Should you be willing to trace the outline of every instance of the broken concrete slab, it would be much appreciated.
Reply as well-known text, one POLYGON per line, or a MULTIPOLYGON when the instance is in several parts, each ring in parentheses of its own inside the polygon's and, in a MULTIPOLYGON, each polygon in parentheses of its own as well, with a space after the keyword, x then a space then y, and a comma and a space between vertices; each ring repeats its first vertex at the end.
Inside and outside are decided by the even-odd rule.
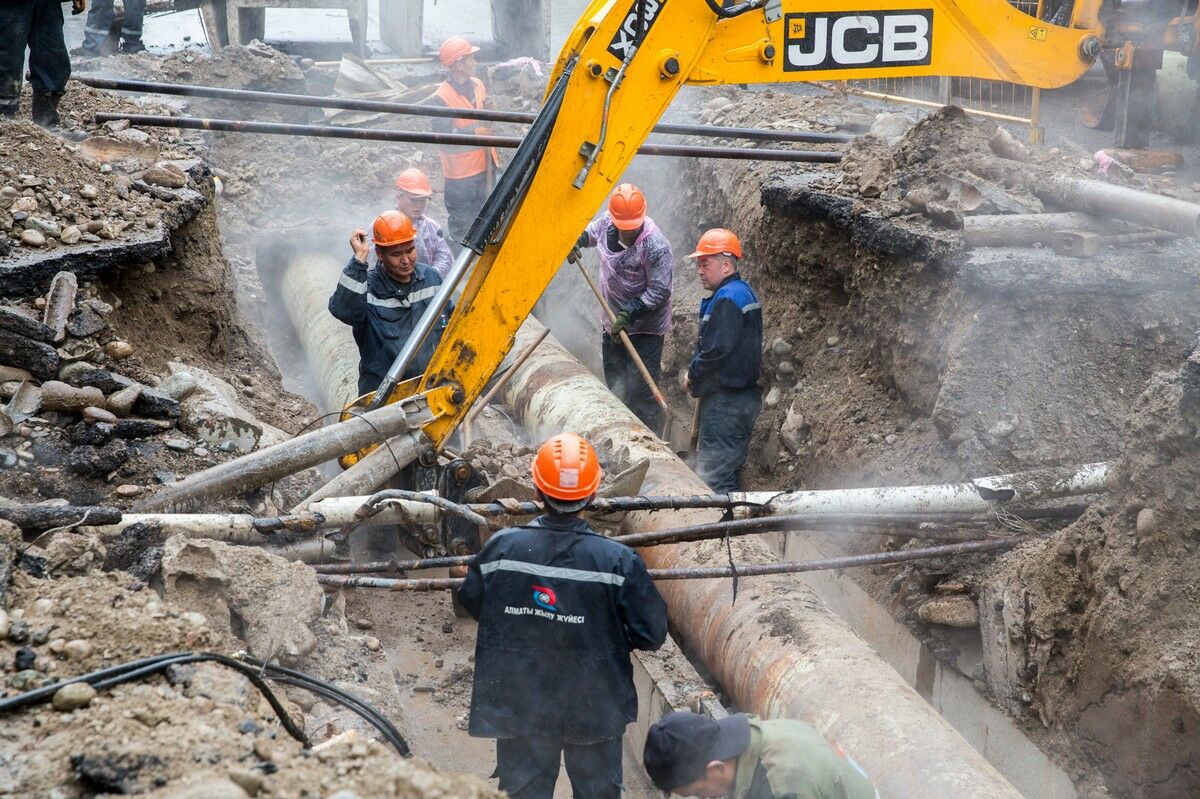
POLYGON ((247 452, 255 448, 263 434, 264 425, 240 405, 237 392, 229 383, 198 367, 173 362, 167 365, 172 376, 184 383, 182 375, 189 375, 197 387, 181 404, 180 428, 200 440, 215 447, 240 452, 247 452))
POLYGON ((293 665, 317 646, 317 640, 311 628, 320 618, 323 593, 312 570, 303 564, 289 561, 254 547, 238 547, 219 542, 174 536, 164 543, 162 567, 163 588, 165 599, 200 610, 226 642, 237 645, 240 639, 254 656, 293 665))
POLYGON ((78 289, 78 280, 72 271, 61 271, 56 274, 52 280, 44 313, 43 323, 52 330, 52 342, 61 343, 66 337, 66 327, 75 304, 75 300, 78 289))
POLYGON ((11 366, 27 370, 39 380, 50 380, 56 376, 61 360, 59 355, 53 347, 43 342, 34 340, 5 329, 0 329, 0 365, 11 366))
POLYGON ((53 338, 49 327, 34 318, 13 308, 0 305, 0 328, 39 342, 50 342, 53 338))

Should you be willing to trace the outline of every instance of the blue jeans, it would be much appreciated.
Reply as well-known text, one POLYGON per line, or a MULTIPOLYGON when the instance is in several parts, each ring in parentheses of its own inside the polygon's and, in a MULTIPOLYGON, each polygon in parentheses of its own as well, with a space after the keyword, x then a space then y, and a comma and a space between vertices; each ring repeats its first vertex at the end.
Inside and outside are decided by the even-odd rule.
MULTIPOLYGON (((81 49, 90 53, 98 53, 109 36, 114 16, 114 0, 93 0, 89 10, 85 26, 85 36, 81 49)), ((121 37, 127 44, 140 41, 142 35, 145 0, 123 0, 124 16, 121 29, 121 37)))
POLYGON ((560 765, 560 757, 564 760, 574 799, 620 799, 623 787, 622 738, 591 744, 571 744, 547 738, 502 738, 496 740, 497 762, 496 774, 499 778, 499 787, 513 799, 552 799, 560 765))
POLYGON ((26 47, 30 52, 29 64, 33 92, 40 94, 62 94, 71 73, 70 61, 63 35, 63 11, 59 0, 22 0, 15 2, 4 0, 0 5, 0 115, 9 116, 15 115, 19 106, 26 47))
POLYGON ((761 408, 761 393, 758 386, 744 389, 719 389, 701 398, 697 452, 697 472, 715 493, 726 493, 740 490, 738 472, 747 459, 751 433, 761 408))

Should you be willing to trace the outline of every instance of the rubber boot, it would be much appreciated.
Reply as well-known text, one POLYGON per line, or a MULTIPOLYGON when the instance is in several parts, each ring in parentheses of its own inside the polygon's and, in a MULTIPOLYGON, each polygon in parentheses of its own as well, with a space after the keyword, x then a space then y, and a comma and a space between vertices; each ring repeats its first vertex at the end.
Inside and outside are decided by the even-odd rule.
POLYGON ((31 117, 35 123, 45 128, 60 127, 60 119, 58 108, 62 93, 53 93, 49 94, 33 93, 32 98, 31 117))

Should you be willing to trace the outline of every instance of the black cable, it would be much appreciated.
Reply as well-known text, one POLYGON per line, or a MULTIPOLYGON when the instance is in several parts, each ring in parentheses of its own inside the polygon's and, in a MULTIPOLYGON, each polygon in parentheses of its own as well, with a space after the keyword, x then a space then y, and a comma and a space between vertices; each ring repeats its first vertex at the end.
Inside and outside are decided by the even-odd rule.
POLYGON ((762 5, 762 0, 749 0, 726 8, 721 0, 704 0, 709 7, 720 19, 730 19, 752 10, 762 5))
POLYGON ((307 748, 311 745, 304 733, 290 717, 263 677, 307 690, 326 699, 343 705, 375 727, 400 754, 407 757, 410 753, 409 745, 393 724, 377 710, 358 697, 325 681, 303 672, 264 662, 248 657, 234 658, 215 653, 174 652, 136 660, 88 673, 72 679, 45 686, 0 700, 0 713, 47 701, 61 688, 71 683, 86 682, 99 691, 163 671, 172 666, 203 662, 214 662, 244 674, 265 697, 287 732, 307 748))

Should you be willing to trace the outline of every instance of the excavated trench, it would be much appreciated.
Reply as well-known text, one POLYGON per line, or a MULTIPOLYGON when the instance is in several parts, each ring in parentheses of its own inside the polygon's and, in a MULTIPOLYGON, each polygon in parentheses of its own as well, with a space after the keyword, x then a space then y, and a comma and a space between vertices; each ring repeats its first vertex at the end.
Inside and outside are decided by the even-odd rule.
MULTIPOLYGON (((760 293, 765 316, 764 404, 743 478, 749 491, 939 483, 1040 467, 1112 461, 1108 489, 1075 524, 1044 524, 1044 538, 1010 553, 920 564, 744 579, 735 602, 728 579, 665 583, 676 647, 636 662, 642 714, 626 738, 630 794, 649 795, 636 759, 646 724, 669 708, 721 707, 806 718, 855 756, 874 776, 883 796, 1172 797, 1200 793, 1194 770, 1200 649, 1191 579, 1197 417, 1194 246, 1178 243, 1066 262, 1043 249, 962 249, 960 234, 903 204, 923 183, 888 184, 890 175, 966 174, 976 153, 952 143, 986 144, 987 136, 950 117, 918 129, 898 144, 867 143, 841 167, 785 167, 726 162, 636 163, 628 175, 651 197, 651 213, 677 249, 674 326, 664 354, 663 384, 682 418, 692 414, 678 382, 695 337, 699 285, 679 254, 707 226, 737 229, 748 251, 743 272, 760 293)), ((101 296, 120 299, 136 322, 124 330, 154 372, 175 356, 195 361, 240 384, 241 400, 291 433, 352 396, 357 354, 348 330, 328 317, 324 304, 343 262, 345 232, 388 202, 391 164, 367 147, 215 137, 207 155, 228 192, 175 237, 176 255, 146 269, 115 269, 101 296), (265 334, 285 386, 305 398, 285 395, 257 340, 265 334), (313 209, 309 182, 342 201, 313 209), (233 308, 233 278, 250 326, 233 308), (310 162, 317 177, 292 168, 310 162)), ((344 591, 298 622, 280 596, 256 619, 249 589, 205 559, 232 557, 218 545, 194 544, 168 552, 167 598, 219 621, 205 640, 273 648, 282 628, 330 678, 343 675, 398 721, 416 752, 444 768, 487 776, 493 763, 491 745, 465 736, 474 627, 453 615, 449 595, 344 591)), ((703 492, 693 473, 622 408, 588 369, 598 367, 596 314, 578 274, 564 269, 538 307, 554 334, 515 376, 497 408, 481 417, 478 452, 491 478, 520 478, 529 441, 562 428, 590 436, 615 467, 648 458, 647 493, 703 492)), ((698 93, 701 119, 729 124, 863 117, 852 104, 698 93)), ((732 547, 739 563, 768 562, 895 548, 895 539, 780 533, 743 538, 732 547)), ((650 566, 719 565, 724 554, 712 542, 643 549, 650 566)), ((629 515, 627 531, 713 520, 712 513, 629 515)), ((347 722, 318 708, 310 722, 337 731, 347 722)), ((288 500, 265 491, 253 500, 286 510, 288 500)), ((430 154, 412 151, 401 162, 419 163, 430 154)), ((312 585, 294 607, 311 605, 312 585)), ((183 473, 207 465, 180 460, 183 473)))

